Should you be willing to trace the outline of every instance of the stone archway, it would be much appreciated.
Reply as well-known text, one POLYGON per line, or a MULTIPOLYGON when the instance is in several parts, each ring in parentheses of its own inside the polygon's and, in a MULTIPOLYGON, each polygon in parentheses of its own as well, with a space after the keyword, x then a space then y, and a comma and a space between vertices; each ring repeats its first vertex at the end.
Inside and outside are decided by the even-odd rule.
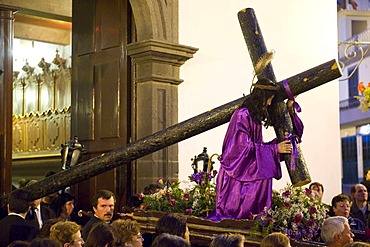
MULTIPOLYGON (((133 87, 135 99, 133 113, 133 140, 136 140, 168 127, 178 122, 178 86, 182 81, 179 77, 180 68, 188 59, 192 58, 197 49, 192 47, 178 44, 178 0, 130 0, 136 27, 137 41, 128 45, 128 54, 132 59, 134 67, 133 87)), ((136 161, 134 165, 134 177, 137 179, 132 184, 134 192, 140 191, 147 185, 156 181, 157 178, 164 177, 172 180, 178 177, 178 146, 174 145, 144 157, 136 161)))

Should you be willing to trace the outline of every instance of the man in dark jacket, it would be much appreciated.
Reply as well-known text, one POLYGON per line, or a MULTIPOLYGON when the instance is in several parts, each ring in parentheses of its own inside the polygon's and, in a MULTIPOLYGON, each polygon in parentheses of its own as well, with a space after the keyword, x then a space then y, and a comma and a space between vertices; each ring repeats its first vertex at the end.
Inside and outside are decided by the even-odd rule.
POLYGON ((106 190, 99 190, 94 196, 92 200, 92 204, 94 212, 94 214, 91 218, 86 224, 83 228, 83 233, 82 235, 84 239, 87 239, 89 233, 92 228, 96 223, 101 222, 105 222, 109 223, 112 219, 114 210, 115 201, 115 197, 113 193, 113 192, 106 190))
POLYGON ((367 219, 370 212, 370 206, 367 201, 368 197, 368 192, 366 187, 362 184, 356 184, 351 187, 351 192, 353 199, 353 201, 350 212, 353 218, 356 218, 362 221, 366 226, 367 222, 367 219))
POLYGON ((38 234, 38 229, 30 225, 26 222, 25 217, 30 207, 30 201, 31 196, 29 192, 21 189, 18 189, 9 195, 8 202, 8 214, 5 218, 0 221, 0 247, 4 247, 17 240, 22 240, 29 241, 33 239, 38 234))
MULTIPOLYGON (((42 199, 42 198, 35 200, 31 202, 31 207, 29 211, 26 215, 26 221, 31 225, 39 229, 42 227, 42 226, 47 220, 55 218, 55 212, 51 209, 41 203, 42 199)), ((27 186, 33 184, 37 182, 37 180, 31 180, 27 185, 27 186)))

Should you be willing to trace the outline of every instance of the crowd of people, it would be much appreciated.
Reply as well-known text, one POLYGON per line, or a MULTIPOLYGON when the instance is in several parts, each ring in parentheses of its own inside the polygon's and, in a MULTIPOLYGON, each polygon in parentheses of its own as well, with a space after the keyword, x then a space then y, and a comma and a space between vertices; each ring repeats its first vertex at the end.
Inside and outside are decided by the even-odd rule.
MULTIPOLYGON (((94 213, 86 224, 82 226, 73 221, 71 215, 73 211, 75 200, 73 196, 63 193, 54 198, 58 203, 57 208, 51 203, 47 206, 42 203, 42 199, 30 200, 31 194, 27 190, 19 189, 9 195, 8 202, 8 215, 4 218, 0 220, 0 247, 4 247, 8 246, 13 247, 29 246, 38 247, 44 246, 57 247, 79 246, 96 247, 123 247, 125 246, 136 247, 144 246, 144 237, 141 232, 139 224, 135 221, 130 219, 114 218, 115 196, 113 192, 106 190, 100 190, 94 196, 91 203, 94 213)), ((162 216, 158 221, 155 228, 155 238, 151 235, 145 236, 150 238, 149 243, 145 246, 164 247, 186 247, 191 246, 189 230, 187 224, 187 219, 185 215, 174 213, 170 213, 162 216)), ((217 247, 231 246, 239 247, 243 246, 244 236, 237 234, 223 234, 215 237, 210 246, 217 247)))
MULTIPOLYGON (((72 195, 66 193, 58 194, 50 204, 43 203, 43 199, 30 200, 31 194, 27 191, 20 188, 9 195, 8 204, 8 215, 0 221, 0 247, 11 246, 85 246, 92 247, 129 246, 133 247, 148 246, 169 246, 173 247, 180 246, 191 246, 190 239, 190 234, 187 224, 187 217, 181 214, 171 213, 163 215, 157 222, 154 235, 148 234, 142 234, 138 223, 131 219, 114 219, 115 197, 113 192, 106 190, 99 190, 92 199, 91 204, 94 213, 86 224, 82 226, 73 221, 72 214, 76 200, 72 195)), ((370 246, 369 243, 353 241, 354 236, 353 232, 360 231, 364 232, 368 225, 370 209, 367 188, 362 184, 356 184, 352 186, 351 195, 340 194, 333 197, 328 217, 323 223, 321 231, 321 239, 329 247, 343 246, 370 246)), ((232 233, 216 235, 209 246, 214 247, 243 247, 245 240, 243 235, 232 233)), ((282 233, 276 232, 265 237, 261 242, 261 247, 290 247, 290 239, 282 233)), ((312 195, 315 200, 321 201, 325 189, 322 184, 315 182, 308 187, 313 191, 312 195)))

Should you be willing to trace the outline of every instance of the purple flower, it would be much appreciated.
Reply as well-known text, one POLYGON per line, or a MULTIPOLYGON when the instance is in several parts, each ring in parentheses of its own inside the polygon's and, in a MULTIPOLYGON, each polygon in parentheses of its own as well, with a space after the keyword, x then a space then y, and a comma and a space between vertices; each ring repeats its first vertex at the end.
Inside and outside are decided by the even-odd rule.
POLYGON ((192 213, 192 209, 187 208, 185 211, 185 214, 191 214, 192 213))
POLYGON ((176 200, 175 199, 171 199, 170 204, 172 205, 170 206, 175 206, 176 204, 176 200))
POLYGON ((285 208, 289 209, 291 205, 289 201, 284 201, 283 204, 285 207, 285 208))
POLYGON ((166 197, 169 198, 171 197, 171 193, 170 192, 166 192, 166 197))

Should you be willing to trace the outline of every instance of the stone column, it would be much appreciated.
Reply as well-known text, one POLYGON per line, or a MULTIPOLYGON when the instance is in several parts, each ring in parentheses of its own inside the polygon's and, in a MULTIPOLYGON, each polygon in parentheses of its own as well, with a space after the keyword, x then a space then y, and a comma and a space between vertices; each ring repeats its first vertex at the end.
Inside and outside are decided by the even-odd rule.
MULTIPOLYGON (((135 123, 136 129, 132 130, 133 135, 132 139, 136 140, 178 123, 178 86, 182 81, 179 77, 180 66, 189 59, 192 58, 197 49, 192 47, 155 40, 148 40, 128 45, 128 55, 132 58, 134 69, 134 78, 133 93, 134 103, 132 116, 135 123)), ((133 185, 135 192, 142 190, 145 186, 151 183, 155 183, 157 178, 162 177, 172 180, 178 178, 178 145, 176 144, 137 160, 134 169, 136 181, 133 185)))
POLYGON ((0 193, 7 193, 11 191, 12 179, 12 117, 13 113, 12 104, 13 85, 12 84, 13 62, 12 50, 13 48, 13 28, 14 14, 16 10, 12 7, 0 5, 0 107, 0 180, 0 193))

